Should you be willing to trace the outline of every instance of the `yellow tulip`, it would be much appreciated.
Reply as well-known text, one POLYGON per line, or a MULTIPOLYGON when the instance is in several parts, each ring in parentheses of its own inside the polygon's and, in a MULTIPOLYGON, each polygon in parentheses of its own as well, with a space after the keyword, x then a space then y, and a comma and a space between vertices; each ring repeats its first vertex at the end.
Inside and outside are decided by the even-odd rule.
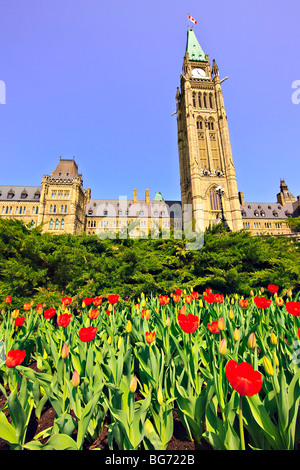
POLYGON ((273 366, 272 365, 269 359, 265 356, 263 358, 263 362, 264 368, 268 376, 273 376, 274 372, 273 366))
POLYGON ((126 327, 126 332, 129 333, 132 331, 132 324, 130 320, 128 320, 126 327))
POLYGON ((239 332, 237 328, 236 327, 233 333, 233 339, 236 341, 240 340, 239 339, 239 332))
POLYGON ((129 387, 131 392, 134 393, 136 391, 137 387, 137 378, 135 374, 130 383, 130 387, 129 387))
POLYGON ((219 352, 221 355, 225 355, 227 351, 227 342, 226 338, 224 338, 220 341, 219 346, 219 352))
POLYGON ((277 345, 277 339, 276 335, 272 332, 270 339, 272 345, 275 346, 277 345))

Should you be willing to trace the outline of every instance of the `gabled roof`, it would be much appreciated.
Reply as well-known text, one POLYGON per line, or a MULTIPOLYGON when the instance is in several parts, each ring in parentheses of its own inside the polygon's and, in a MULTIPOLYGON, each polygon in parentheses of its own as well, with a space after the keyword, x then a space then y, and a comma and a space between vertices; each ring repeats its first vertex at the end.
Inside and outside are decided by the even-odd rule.
POLYGON ((187 36, 186 51, 189 55, 189 60, 194 61, 208 62, 206 61, 204 52, 201 47, 197 39, 193 30, 189 28, 187 32, 187 36))

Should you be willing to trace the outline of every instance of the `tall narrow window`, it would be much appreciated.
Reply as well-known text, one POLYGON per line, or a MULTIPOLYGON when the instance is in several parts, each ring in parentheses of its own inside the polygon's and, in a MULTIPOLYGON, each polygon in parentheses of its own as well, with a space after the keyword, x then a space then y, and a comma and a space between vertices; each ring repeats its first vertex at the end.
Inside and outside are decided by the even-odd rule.
POLYGON ((204 126, 202 120, 198 120, 197 123, 197 127, 199 127, 198 136, 199 159, 200 161, 200 168, 205 169, 203 168, 208 168, 209 164, 208 163, 208 157, 206 141, 205 133, 203 130, 204 126))
POLYGON ((204 93, 203 98, 204 104, 204 108, 207 108, 207 95, 208 94, 204 93))
POLYGON ((59 221, 60 220, 56 219, 55 224, 55 229, 58 229, 59 227, 59 221))
POLYGON ((202 95, 200 91, 198 94, 198 102, 199 108, 202 108, 202 95))
POLYGON ((53 221, 51 218, 49 225, 49 230, 52 230, 53 228, 53 221))
POLYGON ((193 107, 196 107, 196 96, 194 92, 192 97, 193 103, 193 107))
POLYGON ((217 193, 215 188, 212 188, 210 191, 209 195, 210 201, 210 206, 212 211, 220 211, 221 209, 221 199, 219 194, 217 193))
POLYGON ((62 231, 64 229, 64 225, 65 225, 64 219, 61 220, 61 224, 60 227, 62 231))
POLYGON ((210 108, 213 108, 213 98, 211 92, 209 95, 209 102, 210 108))

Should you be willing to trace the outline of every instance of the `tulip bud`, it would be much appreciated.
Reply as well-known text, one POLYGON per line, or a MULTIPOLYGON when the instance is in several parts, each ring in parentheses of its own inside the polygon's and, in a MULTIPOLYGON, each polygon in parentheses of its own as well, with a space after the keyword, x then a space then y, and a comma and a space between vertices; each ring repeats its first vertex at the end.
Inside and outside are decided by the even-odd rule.
POLYGON ((109 336, 107 340, 107 343, 110 344, 111 344, 111 336, 109 336))
POLYGON ((80 383, 80 377, 77 371, 75 369, 72 376, 71 382, 73 386, 74 387, 78 387, 80 383))
POLYGON ((44 349, 43 354, 43 358, 45 361, 48 357, 48 355, 45 349, 44 349))
POLYGON ((146 306, 146 302, 145 299, 142 299, 141 303, 141 307, 144 308, 146 306))
POLYGON ((151 421, 147 418, 144 424, 144 428, 145 434, 148 439, 152 437, 153 434, 155 434, 155 430, 151 421))
POLYGON ((232 297, 230 302, 232 306, 233 305, 235 304, 235 299, 233 298, 232 297))
POLYGON ((221 355, 225 355, 227 351, 227 342, 226 338, 223 338, 220 343, 219 346, 219 352, 221 355))
POLYGON ((250 296, 254 297, 252 296, 254 296, 254 291, 252 290, 250 290, 250 296))
POLYGON ((273 376, 274 372, 273 367, 269 359, 265 356, 263 358, 263 362, 264 368, 268 376, 273 376))
POLYGON ((275 350, 273 350, 273 363, 275 362, 276 367, 280 366, 279 365, 279 363, 275 350))
POLYGON ((131 333, 132 329, 132 324, 130 320, 128 320, 126 327, 126 331, 127 333, 131 333))
POLYGON ((232 308, 230 308, 229 313, 228 315, 231 320, 234 318, 234 313, 232 308))
POLYGON ((224 318, 222 317, 220 317, 218 321, 218 327, 219 331, 223 331, 225 327, 224 318))
POLYGON ((292 297, 292 291, 293 290, 289 289, 286 294, 288 297, 292 297))
POLYGON ((14 309, 12 312, 12 314, 11 314, 13 319, 16 319, 17 318, 19 314, 19 310, 18 309, 14 309))
POLYGON ((283 297, 276 297, 275 300, 275 304, 278 306, 282 306, 284 302, 282 298, 283 297))
POLYGON ((120 349, 123 339, 121 335, 118 339, 117 349, 120 349))
POLYGON ((264 287, 262 287, 261 290, 262 293, 264 293, 264 287))
POLYGON ((276 335, 272 332, 270 339, 272 345, 275 346, 277 345, 277 339, 276 335))
POLYGON ((253 333, 251 333, 248 339, 248 340, 247 344, 250 349, 254 349, 256 346, 256 339, 254 331, 253 333))
POLYGON ((134 393, 136 391, 137 387, 137 378, 135 374, 130 383, 130 386, 129 387, 131 392, 134 393))
POLYGON ((236 341, 240 340, 239 339, 239 332, 237 328, 236 327, 233 333, 233 339, 236 341))
POLYGON ((113 305, 111 304, 108 305, 108 310, 109 312, 113 311, 113 305))
POLYGON ((157 399, 160 406, 163 404, 163 395, 160 387, 159 386, 157 393, 157 399))
POLYGON ((64 360, 65 359, 68 357, 69 353, 69 349, 66 343, 65 343, 62 348, 61 352, 61 356, 64 360))
POLYGON ((165 323, 165 326, 168 327, 170 326, 171 320, 169 316, 168 316, 165 323))
POLYGON ((199 299, 199 307, 202 308, 203 307, 203 303, 202 299, 199 299))

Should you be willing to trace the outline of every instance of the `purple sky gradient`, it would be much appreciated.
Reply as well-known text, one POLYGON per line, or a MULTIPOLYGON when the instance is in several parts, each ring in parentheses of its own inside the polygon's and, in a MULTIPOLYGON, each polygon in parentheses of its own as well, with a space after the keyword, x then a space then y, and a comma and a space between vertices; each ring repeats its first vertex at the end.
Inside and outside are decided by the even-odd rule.
POLYGON ((142 0, 30 0, 24 1, 10 0, 0 5, 0 79, 6 83, 6 105, 0 105, 0 131, 1 185, 39 185, 43 174, 49 174, 56 166, 60 156, 71 159, 74 155, 84 179, 84 187, 91 187, 93 198, 117 198, 122 194, 131 199, 133 188, 137 188, 138 198, 143 198, 148 187, 151 199, 159 190, 165 199, 180 200, 180 189, 176 116, 171 116, 176 108, 175 98, 185 51, 188 12, 199 21, 193 29, 205 53, 218 64, 221 78, 230 76, 222 85, 239 188, 247 201, 273 202, 279 189, 280 178, 285 178, 291 192, 296 196, 300 193, 299 177, 300 145, 300 106, 292 103, 292 83, 300 78, 300 51, 299 30, 300 4, 298 0, 277 1, 265 0, 216 0, 212 2, 167 0, 146 2, 142 0))

